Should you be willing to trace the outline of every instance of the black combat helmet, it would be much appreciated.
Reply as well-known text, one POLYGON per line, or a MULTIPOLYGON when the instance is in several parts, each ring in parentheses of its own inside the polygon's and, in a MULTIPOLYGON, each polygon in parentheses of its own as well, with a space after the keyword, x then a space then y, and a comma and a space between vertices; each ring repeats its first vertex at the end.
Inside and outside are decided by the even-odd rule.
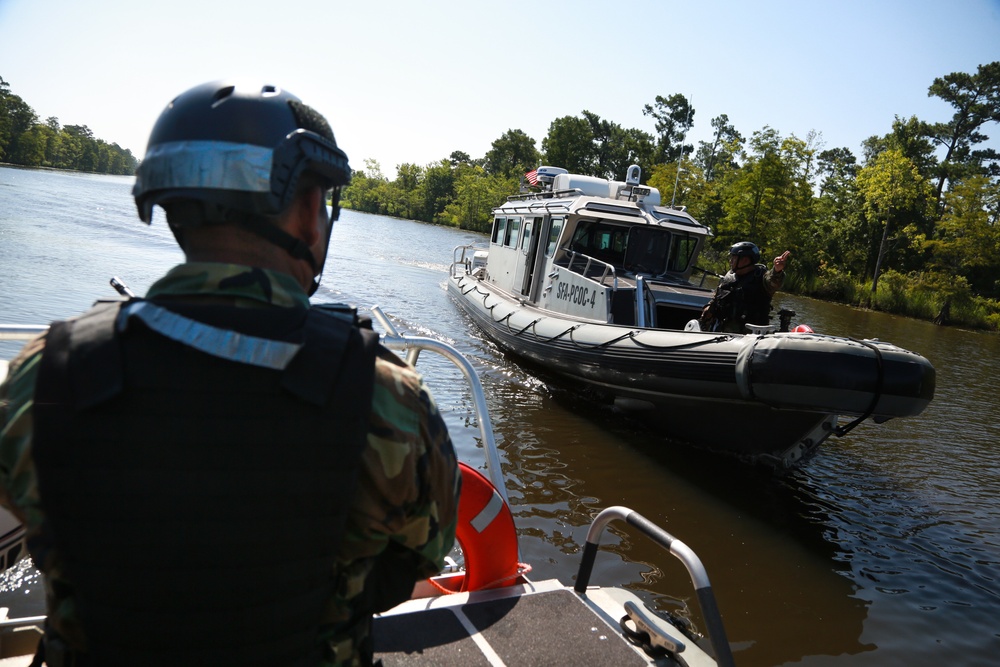
POLYGON ((308 260, 319 275, 323 271, 305 246, 268 221, 285 210, 293 199, 300 176, 307 171, 317 176, 325 187, 333 190, 331 223, 338 218, 340 188, 350 181, 350 169, 346 154, 338 148, 330 125, 320 114, 290 93, 272 85, 251 86, 224 81, 202 84, 178 96, 164 109, 152 129, 145 157, 137 169, 133 191, 140 218, 149 224, 155 204, 164 207, 171 228, 181 242, 182 227, 235 221, 286 249, 295 257, 308 260))
POLYGON ((760 251, 756 245, 751 242, 738 242, 732 246, 729 252, 730 256, 743 257, 749 257, 754 264, 758 263, 760 256, 760 251))

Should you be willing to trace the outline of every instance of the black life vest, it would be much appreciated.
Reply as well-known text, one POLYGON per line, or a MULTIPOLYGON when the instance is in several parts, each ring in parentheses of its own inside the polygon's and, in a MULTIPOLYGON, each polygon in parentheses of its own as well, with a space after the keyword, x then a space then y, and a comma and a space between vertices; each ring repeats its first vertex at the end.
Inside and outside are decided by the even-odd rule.
POLYGON ((722 328, 727 331, 744 332, 744 324, 765 325, 769 323, 772 297, 764 287, 764 275, 767 269, 762 265, 756 265, 753 271, 738 277, 732 272, 727 273, 720 281, 715 299, 716 307, 716 317, 723 322, 722 328))
POLYGON ((133 317, 123 333, 116 330, 120 304, 102 304, 83 316, 51 326, 36 385, 33 452, 46 523, 34 551, 44 558, 49 548, 59 555, 74 589, 77 614, 87 641, 87 665, 316 665, 326 653, 318 635, 334 583, 334 559, 354 493, 370 412, 377 335, 357 327, 354 318, 314 308, 307 310, 180 306, 170 303, 169 311, 216 328, 302 345, 284 369, 266 368, 208 354, 155 332, 133 317))

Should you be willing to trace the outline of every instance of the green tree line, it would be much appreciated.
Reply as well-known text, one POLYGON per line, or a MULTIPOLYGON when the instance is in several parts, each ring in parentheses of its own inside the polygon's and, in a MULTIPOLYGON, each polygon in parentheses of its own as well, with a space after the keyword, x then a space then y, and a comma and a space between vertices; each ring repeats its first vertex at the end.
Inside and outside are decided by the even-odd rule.
POLYGON ((33 109, 19 96, 11 92, 9 84, 0 77, 0 162, 29 167, 46 167, 118 175, 132 175, 139 163, 129 150, 95 137, 86 125, 61 125, 56 117, 48 117, 43 124, 33 109))
POLYGON ((846 147, 826 147, 819 132, 797 138, 767 126, 745 137, 724 113, 711 120, 712 138, 695 146, 683 143, 695 120, 695 110, 684 95, 658 96, 642 110, 654 122, 654 133, 622 126, 588 111, 552 120, 540 146, 522 130, 510 129, 493 142, 485 157, 474 159, 460 150, 430 165, 400 164, 394 181, 384 177, 376 160, 366 160, 342 195, 345 208, 485 231, 491 226, 491 209, 525 186, 523 175, 541 163, 566 168, 569 172, 622 180, 629 164, 640 164, 647 184, 659 188, 665 205, 682 206, 715 233, 702 260, 703 268, 723 271, 727 247, 736 241, 753 240, 768 258, 790 248, 794 258, 785 287, 788 291, 932 320, 1000 330, 1000 153, 986 146, 988 129, 1000 121, 1000 61, 978 66, 976 73, 954 72, 933 80, 927 92, 951 107, 952 117, 943 123, 896 116, 887 135, 866 138, 859 157, 846 147))

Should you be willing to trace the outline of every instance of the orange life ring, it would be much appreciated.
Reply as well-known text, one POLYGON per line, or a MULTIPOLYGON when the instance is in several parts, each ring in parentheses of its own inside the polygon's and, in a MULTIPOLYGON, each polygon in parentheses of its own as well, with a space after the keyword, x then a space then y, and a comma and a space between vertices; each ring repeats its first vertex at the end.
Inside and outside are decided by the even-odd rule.
POLYGON ((459 506, 456 538, 464 554, 466 570, 460 591, 482 590, 510 584, 519 574, 517 536, 510 508, 490 481, 480 473, 464 463, 459 462, 462 484, 459 506))

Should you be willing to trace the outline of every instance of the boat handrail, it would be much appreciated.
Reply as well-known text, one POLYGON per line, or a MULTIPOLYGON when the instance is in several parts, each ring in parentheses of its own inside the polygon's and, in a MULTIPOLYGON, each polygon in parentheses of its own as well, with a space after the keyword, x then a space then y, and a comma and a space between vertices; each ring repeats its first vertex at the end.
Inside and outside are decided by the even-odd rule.
POLYGON ((11 325, 5 324, 0 324, 0 341, 23 340, 29 340, 40 334, 48 330, 48 325, 21 325, 15 324, 11 325))
POLYGON ((468 250, 475 250, 476 247, 472 244, 468 244, 454 247, 453 258, 449 271, 451 278, 468 272, 471 265, 471 261, 466 255, 468 250))
MULTIPOLYGON (((7 630, 21 628, 28 626, 37 626, 40 633, 46 621, 47 616, 30 616, 32 617, 9 618, 5 617, 0 620, 0 630, 7 630)), ((4 610, 7 608, 0 608, 4 610)))
POLYGON ((563 197, 574 197, 583 195, 583 191, 575 187, 571 189, 557 190, 556 191, 548 190, 537 192, 531 192, 508 196, 506 201, 523 201, 543 199, 551 199, 563 197))
POLYGON ((734 662, 719 609, 705 568, 700 559, 691 548, 637 512, 622 506, 611 506, 601 511, 593 520, 589 529, 574 589, 581 596, 586 594, 601 536, 606 527, 613 521, 620 520, 632 526, 678 558, 686 567, 696 592, 718 665, 732 667, 734 662))
POLYGON ((646 288, 646 281, 644 276, 640 274, 636 276, 635 285, 635 307, 636 325, 640 328, 645 328, 652 325, 655 318, 655 298, 646 288), (650 306, 647 296, 653 299, 652 309, 650 306), (647 317, 647 310, 651 310, 649 319, 647 317))
POLYGON ((692 266, 692 273, 696 271, 702 273, 702 278, 698 286, 699 287, 703 287, 706 279, 709 275, 720 279, 724 276, 713 271, 697 266, 692 266))
POLYGON ((647 277, 647 282, 651 284, 662 285, 672 287, 697 287, 689 280, 684 279, 683 276, 674 275, 669 272, 665 272, 665 273, 654 276, 647 277))
POLYGON ((405 350, 407 363, 415 367, 421 350, 425 350, 438 353, 457 366, 469 383, 473 399, 473 403, 486 456, 487 471, 491 482, 509 505, 509 500, 502 472, 501 464, 485 397, 485 393, 478 375, 470 361, 454 347, 442 341, 426 337, 401 335, 378 305, 371 307, 372 315, 386 331, 382 336, 382 344, 390 349, 405 350))
POLYGON ((610 272, 612 279, 612 292, 617 291, 618 285, 618 281, 616 268, 611 264, 583 253, 567 249, 566 252, 570 258, 566 268, 584 277, 594 279, 588 275, 592 264, 603 265, 604 269, 599 281, 603 284, 610 272), (573 265, 574 261, 577 257, 584 258, 586 262, 582 271, 574 270, 573 265))
POLYGON ((522 205, 512 204, 509 202, 497 210, 504 214, 529 212, 527 213, 534 213, 542 211, 548 214, 555 212, 566 212, 570 210, 569 203, 562 201, 555 202, 545 201, 533 201, 526 205, 522 205))

